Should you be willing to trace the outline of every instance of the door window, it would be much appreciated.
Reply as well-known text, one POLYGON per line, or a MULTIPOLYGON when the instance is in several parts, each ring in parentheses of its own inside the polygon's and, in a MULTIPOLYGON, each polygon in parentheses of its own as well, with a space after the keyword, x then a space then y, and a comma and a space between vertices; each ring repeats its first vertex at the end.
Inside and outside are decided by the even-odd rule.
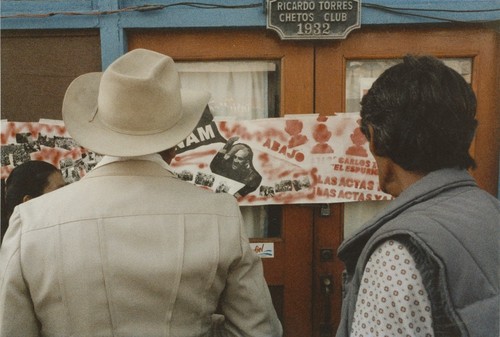
MULTIPOLYGON (((346 63, 346 93, 346 112, 356 112, 360 110, 360 102, 362 97, 370 88, 373 82, 388 68, 402 61, 401 59, 381 59, 377 60, 351 60, 346 63)), ((344 210, 344 237, 346 238, 352 235, 356 229, 386 206, 391 201, 365 201, 367 202, 346 203, 344 210)), ((468 83, 471 83, 472 58, 444 58, 443 62, 463 76, 468 83)))
MULTIPOLYGON (((279 99, 279 63, 271 61, 214 61, 212 62, 176 62, 178 69, 182 87, 197 90, 203 90, 211 92, 211 98, 208 104, 211 112, 215 119, 244 120, 267 118, 279 116, 279 109, 278 105, 279 99)), ((240 206, 248 236, 253 238, 262 237, 280 237, 281 225, 281 208, 277 206, 240 206)))

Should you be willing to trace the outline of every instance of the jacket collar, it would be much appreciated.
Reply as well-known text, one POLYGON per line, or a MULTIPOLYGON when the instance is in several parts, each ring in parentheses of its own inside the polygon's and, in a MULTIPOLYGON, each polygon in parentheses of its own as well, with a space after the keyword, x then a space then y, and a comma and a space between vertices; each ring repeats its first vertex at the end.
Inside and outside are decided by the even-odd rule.
POLYGON ((170 171, 172 171, 170 166, 165 162, 159 154, 155 153, 156 154, 151 154, 139 156, 131 157, 121 157, 109 156, 107 155, 103 157, 95 167, 96 168, 112 163, 117 162, 135 160, 144 160, 154 162, 158 164, 166 169, 170 171))
POLYGON ((162 160, 161 156, 156 154, 157 155, 151 155, 136 157, 125 157, 127 158, 105 156, 94 168, 82 178, 85 179, 102 176, 123 176, 127 175, 132 176, 154 176, 177 177, 170 169, 170 166, 162 160))

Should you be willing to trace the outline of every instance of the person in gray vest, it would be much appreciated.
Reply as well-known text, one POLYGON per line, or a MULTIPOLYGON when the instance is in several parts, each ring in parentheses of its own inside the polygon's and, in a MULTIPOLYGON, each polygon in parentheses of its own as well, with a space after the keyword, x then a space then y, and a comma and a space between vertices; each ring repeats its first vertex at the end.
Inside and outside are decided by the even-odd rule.
POLYGON ((345 286, 341 322, 336 336, 499 336, 499 255, 500 201, 478 187, 467 170, 475 167, 475 162, 468 152, 476 129, 476 98, 471 88, 459 74, 432 56, 406 56, 402 62, 385 71, 374 83, 361 102, 361 129, 369 141, 371 151, 377 163, 381 189, 396 198, 386 208, 365 224, 339 247, 338 256, 345 264, 345 286))

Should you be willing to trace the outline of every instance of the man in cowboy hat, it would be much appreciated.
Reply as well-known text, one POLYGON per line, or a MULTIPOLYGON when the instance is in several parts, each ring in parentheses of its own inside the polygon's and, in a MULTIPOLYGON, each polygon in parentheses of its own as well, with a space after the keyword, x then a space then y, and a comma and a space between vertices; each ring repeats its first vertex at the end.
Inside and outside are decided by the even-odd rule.
POLYGON ((136 49, 119 58, 102 73, 89 73, 76 78, 67 89, 63 105, 63 118, 70 134, 83 146, 95 152, 106 155, 100 163, 80 181, 17 207, 13 215, 0 252, 0 336, 116 336, 208 336, 212 327, 211 317, 219 306, 225 318, 223 328, 229 336, 282 336, 282 329, 273 307, 260 260, 252 251, 245 236, 238 205, 232 196, 205 191, 176 178, 158 153, 168 156, 170 150, 188 136, 196 125, 209 99, 208 93, 182 90, 174 63, 170 57, 149 50, 136 49))

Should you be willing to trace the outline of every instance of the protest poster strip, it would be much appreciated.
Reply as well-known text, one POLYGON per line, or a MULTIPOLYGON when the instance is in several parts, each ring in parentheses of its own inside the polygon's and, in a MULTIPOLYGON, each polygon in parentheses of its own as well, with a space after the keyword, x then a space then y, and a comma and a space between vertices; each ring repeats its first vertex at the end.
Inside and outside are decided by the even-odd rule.
POLYGON ((178 146, 178 154, 171 164, 177 175, 182 179, 217 192, 231 193, 237 197, 240 205, 256 205, 310 203, 330 203, 375 200, 387 200, 392 198, 380 190, 378 183, 378 169, 374 159, 368 150, 368 142, 358 126, 359 113, 342 113, 332 116, 305 115, 266 119, 241 121, 214 120, 206 111, 204 116, 191 135, 178 146))
POLYGON ((57 120, 42 120, 39 122, 12 122, 5 120, 1 120, 1 179, 7 178, 13 168, 28 160, 42 160, 50 163, 60 169, 66 182, 70 183, 77 181, 96 165, 102 157, 81 147, 71 138, 62 122, 57 120))
MULTIPOLYGON (((240 205, 331 203, 376 200, 387 200, 392 198, 380 190, 378 183, 378 169, 374 159, 368 150, 368 142, 358 126, 359 113, 340 113, 333 116, 303 115, 292 115, 282 118, 237 121, 237 120, 215 120, 207 107, 197 126, 189 136, 177 146, 177 155, 171 163, 171 168, 180 179, 217 193, 228 193, 236 197, 240 205)), ((28 160, 44 160, 60 168, 66 181, 70 183, 80 179, 99 162, 102 156, 82 148, 70 137, 61 121, 42 120, 37 123, 11 122, 3 120, 1 124, 1 176, 5 179, 14 167, 28 160)))

